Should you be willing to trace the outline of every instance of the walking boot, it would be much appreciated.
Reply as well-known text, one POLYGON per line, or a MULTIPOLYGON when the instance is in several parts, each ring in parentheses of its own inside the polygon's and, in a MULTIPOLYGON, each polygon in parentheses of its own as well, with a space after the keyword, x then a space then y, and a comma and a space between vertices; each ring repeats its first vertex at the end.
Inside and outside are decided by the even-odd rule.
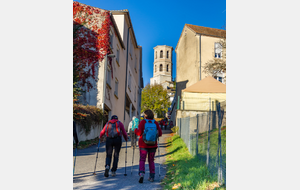
POLYGON ((109 174, 109 168, 108 164, 105 168, 105 171, 104 176, 107 177, 109 176, 108 172, 109 174))
POLYGON ((155 173, 150 173, 150 175, 148 179, 148 181, 153 182, 154 180, 155 173))
POLYGON ((139 175, 140 175, 139 183, 143 183, 144 175, 144 173, 140 173, 139 175))

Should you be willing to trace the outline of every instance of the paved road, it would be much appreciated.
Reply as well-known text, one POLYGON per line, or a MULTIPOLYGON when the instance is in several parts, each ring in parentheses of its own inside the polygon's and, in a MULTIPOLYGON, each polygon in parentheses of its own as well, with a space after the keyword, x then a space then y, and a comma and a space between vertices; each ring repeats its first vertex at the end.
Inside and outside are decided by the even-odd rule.
MULTIPOLYGON (((148 190, 162 189, 160 182, 164 177, 166 173, 166 166, 162 164, 166 161, 166 156, 167 138, 171 135, 171 130, 163 130, 163 135, 160 139, 160 158, 158 155, 158 151, 156 152, 155 163, 155 171, 156 173, 154 182, 150 182, 147 180, 149 176, 149 170, 148 161, 146 161, 146 174, 144 180, 142 184, 138 182, 139 178, 138 174, 139 166, 139 149, 137 148, 135 149, 133 167, 132 166, 133 149, 129 147, 131 146, 130 139, 127 143, 127 159, 126 170, 127 176, 124 176, 125 172, 125 157, 126 143, 123 139, 122 149, 121 147, 118 168, 115 177, 111 177, 111 171, 108 178, 104 177, 105 154, 105 143, 101 143, 99 151, 98 156, 96 171, 97 175, 93 175, 94 170, 97 151, 97 145, 92 146, 88 148, 80 150, 77 150, 76 162, 75 171, 73 178, 73 189, 79 190, 86 189, 92 190, 105 189, 112 189, 116 190, 120 189, 124 190, 129 189, 150 189, 148 190), (160 170, 161 175, 159 178, 159 163, 161 163, 160 170), (131 172, 131 167, 132 169, 132 175, 131 172)), ((75 156, 75 149, 73 153, 75 156)))

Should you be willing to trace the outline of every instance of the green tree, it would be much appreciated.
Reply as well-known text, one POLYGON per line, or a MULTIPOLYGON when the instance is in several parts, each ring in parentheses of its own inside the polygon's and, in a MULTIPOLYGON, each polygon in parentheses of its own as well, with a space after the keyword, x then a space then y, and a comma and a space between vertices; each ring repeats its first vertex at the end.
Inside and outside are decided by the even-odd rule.
POLYGON ((161 84, 149 85, 149 84, 143 89, 142 94, 141 111, 143 112, 148 109, 152 110, 153 112, 158 114, 158 116, 162 116, 163 111, 164 112, 167 113, 168 110, 168 106, 169 108, 171 104, 166 88, 165 90, 161 84))

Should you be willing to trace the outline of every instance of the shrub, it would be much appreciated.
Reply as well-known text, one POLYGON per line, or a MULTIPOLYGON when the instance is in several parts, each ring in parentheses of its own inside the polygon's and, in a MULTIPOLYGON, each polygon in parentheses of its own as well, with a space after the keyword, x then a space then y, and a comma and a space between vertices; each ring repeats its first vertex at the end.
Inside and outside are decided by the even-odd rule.
POLYGON ((172 128, 171 129, 173 133, 177 133, 177 132, 179 129, 179 127, 177 126, 175 126, 172 128))
POLYGON ((73 104, 73 118, 76 122, 80 124, 81 127, 80 130, 84 130, 85 134, 87 135, 90 133, 92 124, 93 125, 96 124, 100 125, 101 121, 106 122, 106 120, 105 118, 102 110, 94 106, 89 105, 73 104))

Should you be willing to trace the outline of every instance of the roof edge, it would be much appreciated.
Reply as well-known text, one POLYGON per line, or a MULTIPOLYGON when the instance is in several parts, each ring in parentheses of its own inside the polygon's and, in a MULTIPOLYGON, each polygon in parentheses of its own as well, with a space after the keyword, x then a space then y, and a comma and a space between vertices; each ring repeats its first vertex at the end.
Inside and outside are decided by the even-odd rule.
POLYGON ((125 48, 125 46, 120 34, 119 30, 116 24, 115 20, 112 15, 111 13, 110 15, 110 19, 111 17, 112 22, 117 34, 117 36, 121 45, 124 50, 125 48))
MULTIPOLYGON (((204 35, 207 36, 217 37, 224 38, 224 36, 219 36, 213 35, 202 33, 200 33, 196 31, 190 27, 189 26, 189 25, 194 26, 201 27, 209 29, 218 30, 225 31, 226 34, 226 30, 214 28, 202 26, 194 25, 190 24, 186 24, 188 28, 189 28, 194 32, 198 34, 204 35)), ((226 39, 226 36, 225 37, 226 39)))
POLYGON ((123 9, 125 10, 115 10, 109 11, 114 15, 122 15, 120 14, 126 15, 129 23, 129 27, 131 27, 130 30, 133 37, 134 41, 135 48, 138 48, 138 46, 135 34, 133 29, 133 25, 131 21, 130 15, 128 9, 123 9))

